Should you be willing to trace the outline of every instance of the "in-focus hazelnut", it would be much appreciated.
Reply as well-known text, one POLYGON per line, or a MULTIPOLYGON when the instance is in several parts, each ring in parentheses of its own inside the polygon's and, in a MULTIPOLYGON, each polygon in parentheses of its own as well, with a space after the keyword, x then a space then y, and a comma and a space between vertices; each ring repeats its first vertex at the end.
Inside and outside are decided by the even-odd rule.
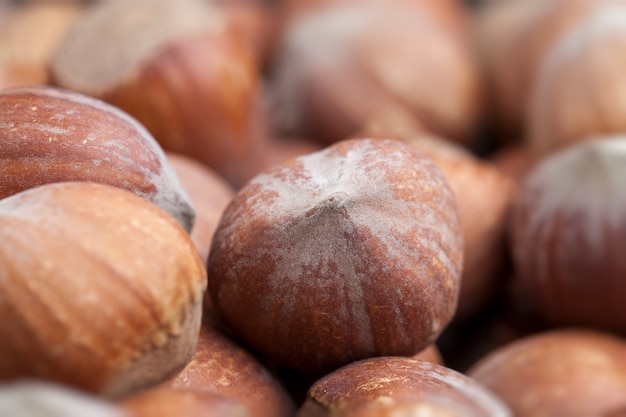
POLYGON ((202 307, 202 297, 206 284, 206 272, 197 251, 188 235, 173 218, 153 204, 125 190, 97 183, 67 182, 39 186, 0 200, 0 341, 0 382, 30 377, 51 380, 103 395, 115 397, 161 382, 178 371, 191 359, 198 336, 202 307))
POLYGON ((356 139, 344 141, 318 152, 287 161, 258 175, 239 191, 225 212, 214 238, 208 263, 210 296, 216 308, 235 335, 247 345, 277 363, 303 371, 324 372, 357 359, 392 354, 412 356, 433 342, 451 319, 456 309, 463 254, 463 244, 456 201, 440 170, 427 158, 405 143, 397 140, 356 139))
POLYGON ((466 376, 443 366, 407 358, 383 357, 359 361, 334 371, 314 384, 309 391, 307 400, 298 412, 297 417, 390 417, 402 415, 411 416, 455 417, 503 417, 512 415, 504 403, 499 399, 486 387, 466 376))
POLYGON ((49 183, 69 181, 81 181, 103 183, 128 190, 155 203, 177 220, 187 230, 191 230, 194 219, 194 210, 176 175, 170 166, 163 151, 151 135, 134 119, 122 111, 103 102, 72 92, 44 86, 34 87, 19 87, 3 90, 0 94, 0 181, 0 199, 30 188, 49 183))

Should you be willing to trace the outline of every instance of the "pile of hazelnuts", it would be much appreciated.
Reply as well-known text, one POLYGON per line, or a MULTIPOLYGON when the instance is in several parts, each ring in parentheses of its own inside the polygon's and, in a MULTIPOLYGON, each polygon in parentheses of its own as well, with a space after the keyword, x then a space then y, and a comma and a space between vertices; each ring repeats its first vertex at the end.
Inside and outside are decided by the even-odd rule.
POLYGON ((626 416, 626 283, 626 159, 626 0, 245 0, 34 0, 0 2, 0 416, 45 417, 389 417, 626 416))

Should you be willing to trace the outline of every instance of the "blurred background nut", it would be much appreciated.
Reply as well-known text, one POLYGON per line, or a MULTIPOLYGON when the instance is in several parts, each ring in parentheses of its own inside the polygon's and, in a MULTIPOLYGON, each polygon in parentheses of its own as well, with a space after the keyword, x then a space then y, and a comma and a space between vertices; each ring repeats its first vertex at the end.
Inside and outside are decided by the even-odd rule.
POLYGON ((626 225, 625 221, 626 139, 621 136, 590 141, 566 149, 544 160, 530 172, 514 204, 512 215, 511 232, 513 256, 519 295, 538 315, 553 324, 586 325, 604 328, 626 333, 626 285, 623 278, 626 273, 623 252, 626 225))
POLYGON ((276 129, 285 134, 300 135, 314 139, 326 144, 333 143, 363 132, 371 125, 387 127, 393 126, 396 131, 424 131, 467 144, 474 139, 481 111, 481 83, 472 50, 431 14, 418 7, 395 7, 379 4, 360 5, 340 2, 338 6, 317 9, 310 13, 302 13, 288 28, 277 51, 277 61, 270 83, 272 98, 272 118, 276 129))
POLYGON ((524 417, 539 416, 553 417, 562 416, 609 416, 611 412, 626 408, 626 343, 623 339, 610 334, 578 329, 561 329, 540 333, 513 341, 484 357, 469 370, 468 375, 486 386, 508 404, 515 416, 524 417))
POLYGON ((494 0, 488 2, 479 9, 476 25, 479 47, 489 82, 493 104, 493 111, 496 115, 495 124, 500 125, 500 130, 508 138, 524 139, 528 133, 527 122, 530 110, 532 93, 538 81, 538 74, 555 45, 597 11, 607 6, 614 7, 624 7, 626 3, 622 0, 554 0, 550 1, 510 0, 494 0))
POLYGON ((77 2, 32 2, 20 5, 13 5, 9 6, 0 1, 0 88, 25 85, 46 84, 49 76, 48 72, 51 61, 66 33, 71 27, 84 13, 86 6, 77 2))
POLYGON ((237 187, 249 178, 243 178, 240 170, 254 160, 267 139, 259 81, 260 77, 251 51, 225 14, 216 6, 200 1, 136 0, 128 2, 120 1, 102 2, 92 7, 67 35, 53 61, 51 71, 54 84, 102 99, 124 110, 138 119, 155 137, 164 149, 192 157, 206 164, 237 187))
POLYGON ((579 24, 554 44, 539 68, 531 101, 529 120, 529 141, 534 152, 542 155, 585 140, 606 135, 626 133, 626 36, 626 2, 614 2, 604 1, 593 9, 579 24))
POLYGON ((191 358, 198 336, 202 307, 202 297, 206 284, 206 273, 196 249, 186 232, 166 213, 153 204, 127 191, 103 184, 66 182, 36 187, 0 200, 0 340, 0 380, 5 382, 28 377, 47 379, 105 396, 118 397, 162 381, 181 369, 191 358))
POLYGON ((189 157, 169 152, 165 154, 170 164, 180 180, 182 187, 188 195, 194 207, 196 215, 194 224, 190 234, 205 264, 208 258, 212 239, 223 212, 234 196, 234 190, 225 180, 207 166, 189 157))

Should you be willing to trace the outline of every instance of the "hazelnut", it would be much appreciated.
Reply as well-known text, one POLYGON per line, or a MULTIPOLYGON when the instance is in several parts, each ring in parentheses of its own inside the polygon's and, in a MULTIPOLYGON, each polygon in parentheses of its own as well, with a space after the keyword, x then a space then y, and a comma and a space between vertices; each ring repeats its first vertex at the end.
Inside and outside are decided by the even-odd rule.
POLYGON ((0 382, 29 377, 51 380, 102 395, 117 397, 164 380, 181 369, 191 358, 197 340, 202 308, 202 295, 206 286, 206 272, 191 239, 173 218, 150 202, 122 189, 96 183, 69 182, 45 185, 27 190, 0 201, 0 341, 0 382))
POLYGON ((428 13, 401 7, 393 8, 379 4, 363 5, 348 4, 307 13, 292 23, 277 51, 277 61, 273 80, 271 116, 277 129, 283 133, 308 137, 326 144, 349 138, 371 125, 391 126, 400 131, 425 131, 465 143, 472 139, 479 116, 481 83, 477 67, 470 50, 428 13))
POLYGON ((511 222, 511 242, 519 296, 550 323, 597 326, 626 333, 626 306, 624 302, 626 287, 622 278, 626 273, 622 252, 626 227, 624 220, 624 187, 626 160, 626 138, 616 137, 586 142, 566 149, 545 159, 531 170, 514 203, 511 222))
POLYGON ((533 151, 541 155, 597 136, 616 134, 626 131, 626 102, 623 97, 626 92, 624 86, 626 63, 622 53, 626 48, 626 2, 603 1, 591 10, 589 14, 556 43, 550 50, 539 69, 532 98, 529 119, 529 138, 533 151))
POLYGON ((48 71, 51 60, 65 34, 82 15, 84 11, 84 6, 77 3, 59 2, 29 2, 25 4, 9 6, 5 12, 0 4, 0 88, 22 85, 47 84, 48 80, 48 71))
POLYGON ((302 371, 325 372, 354 360, 381 355, 414 355, 434 341, 451 319, 456 308, 462 262, 463 244, 456 201, 441 172, 431 161, 403 142, 396 140, 353 139, 341 142, 324 150, 284 162, 258 175, 239 191, 226 210, 214 238, 208 264, 210 280, 209 293, 216 308, 236 337, 276 363, 302 371))
POLYGON ((297 413, 297 417, 390 417, 399 415, 445 417, 480 417, 513 416, 501 400, 479 383, 464 375, 443 366, 407 358, 382 357, 364 360, 348 365, 333 372, 318 381, 310 388, 307 400, 297 413))
POLYGON ((251 417, 245 407, 233 400, 214 393, 185 390, 161 388, 142 392, 126 399, 119 405, 128 412, 128 417, 251 417))
MULTIPOLYGON (((506 132, 510 134, 516 133, 521 137, 526 136, 525 128, 531 104, 531 95, 536 85, 539 71, 554 45, 571 30, 575 28, 598 8, 610 3, 615 3, 622 0, 561 0, 545 1, 513 0, 511 1, 493 1, 484 9, 486 14, 493 7, 492 22, 499 22, 489 24, 479 18, 477 22, 478 26, 484 25, 480 37, 491 40, 492 50, 483 54, 488 76, 493 81, 494 110, 500 113, 501 122, 508 126, 506 132)), ((489 42, 478 41, 489 46, 489 42)))
POLYGON ((119 107, 138 119, 154 136, 164 149, 192 157, 211 167, 235 186, 240 186, 247 178, 241 179, 239 170, 251 162, 264 143, 266 132, 259 126, 261 113, 259 76, 251 53, 228 19, 219 9, 201 1, 137 0, 129 2, 119 1, 103 2, 94 6, 66 36, 52 64, 51 73, 54 84, 101 99, 119 107))
POLYGON ((18 87, 0 91, 0 113, 2 117, 0 124, 0 199, 30 188, 49 183, 68 181, 83 181, 103 183, 128 190, 155 203, 166 211, 188 230, 193 226, 194 210, 176 175, 169 165, 164 153, 152 136, 134 119, 118 109, 97 100, 72 92, 43 86, 35 87, 18 87))
POLYGON ((610 412, 626 407, 626 344, 623 339, 607 334, 585 330, 567 329, 560 329, 541 333, 519 339, 492 352, 478 362, 469 370, 468 375, 485 385, 509 405, 515 416, 523 417, 540 416, 608 416, 610 412))
POLYGON ((215 393, 244 405, 250 417, 289 417, 293 415, 295 407, 286 390, 270 372, 254 357, 211 323, 204 323, 201 328, 194 356, 184 369, 174 377, 162 384, 160 388, 165 388, 215 393))

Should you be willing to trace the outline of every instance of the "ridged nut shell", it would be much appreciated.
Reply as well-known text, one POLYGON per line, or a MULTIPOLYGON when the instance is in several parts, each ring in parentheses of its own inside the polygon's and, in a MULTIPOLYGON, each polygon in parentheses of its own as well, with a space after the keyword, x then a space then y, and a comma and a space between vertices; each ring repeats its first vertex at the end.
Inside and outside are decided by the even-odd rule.
POLYGON ((188 235, 170 216, 153 204, 124 190, 102 184, 86 183, 59 183, 33 188, 0 201, 0 341, 0 382, 29 377, 52 380, 88 391, 109 396, 117 396, 162 381, 180 369, 190 360, 197 340, 200 321, 202 295, 206 285, 206 273, 197 251, 188 235))
POLYGON ((404 143, 396 140, 355 139, 338 143, 322 151, 285 162, 257 176, 239 192, 226 210, 215 236, 209 258, 210 294, 215 306, 238 338, 271 359, 286 366, 308 371, 326 371, 357 359, 390 354, 413 355, 434 341, 452 317, 456 309, 463 252, 463 243, 456 201, 440 170, 428 159, 404 143))

